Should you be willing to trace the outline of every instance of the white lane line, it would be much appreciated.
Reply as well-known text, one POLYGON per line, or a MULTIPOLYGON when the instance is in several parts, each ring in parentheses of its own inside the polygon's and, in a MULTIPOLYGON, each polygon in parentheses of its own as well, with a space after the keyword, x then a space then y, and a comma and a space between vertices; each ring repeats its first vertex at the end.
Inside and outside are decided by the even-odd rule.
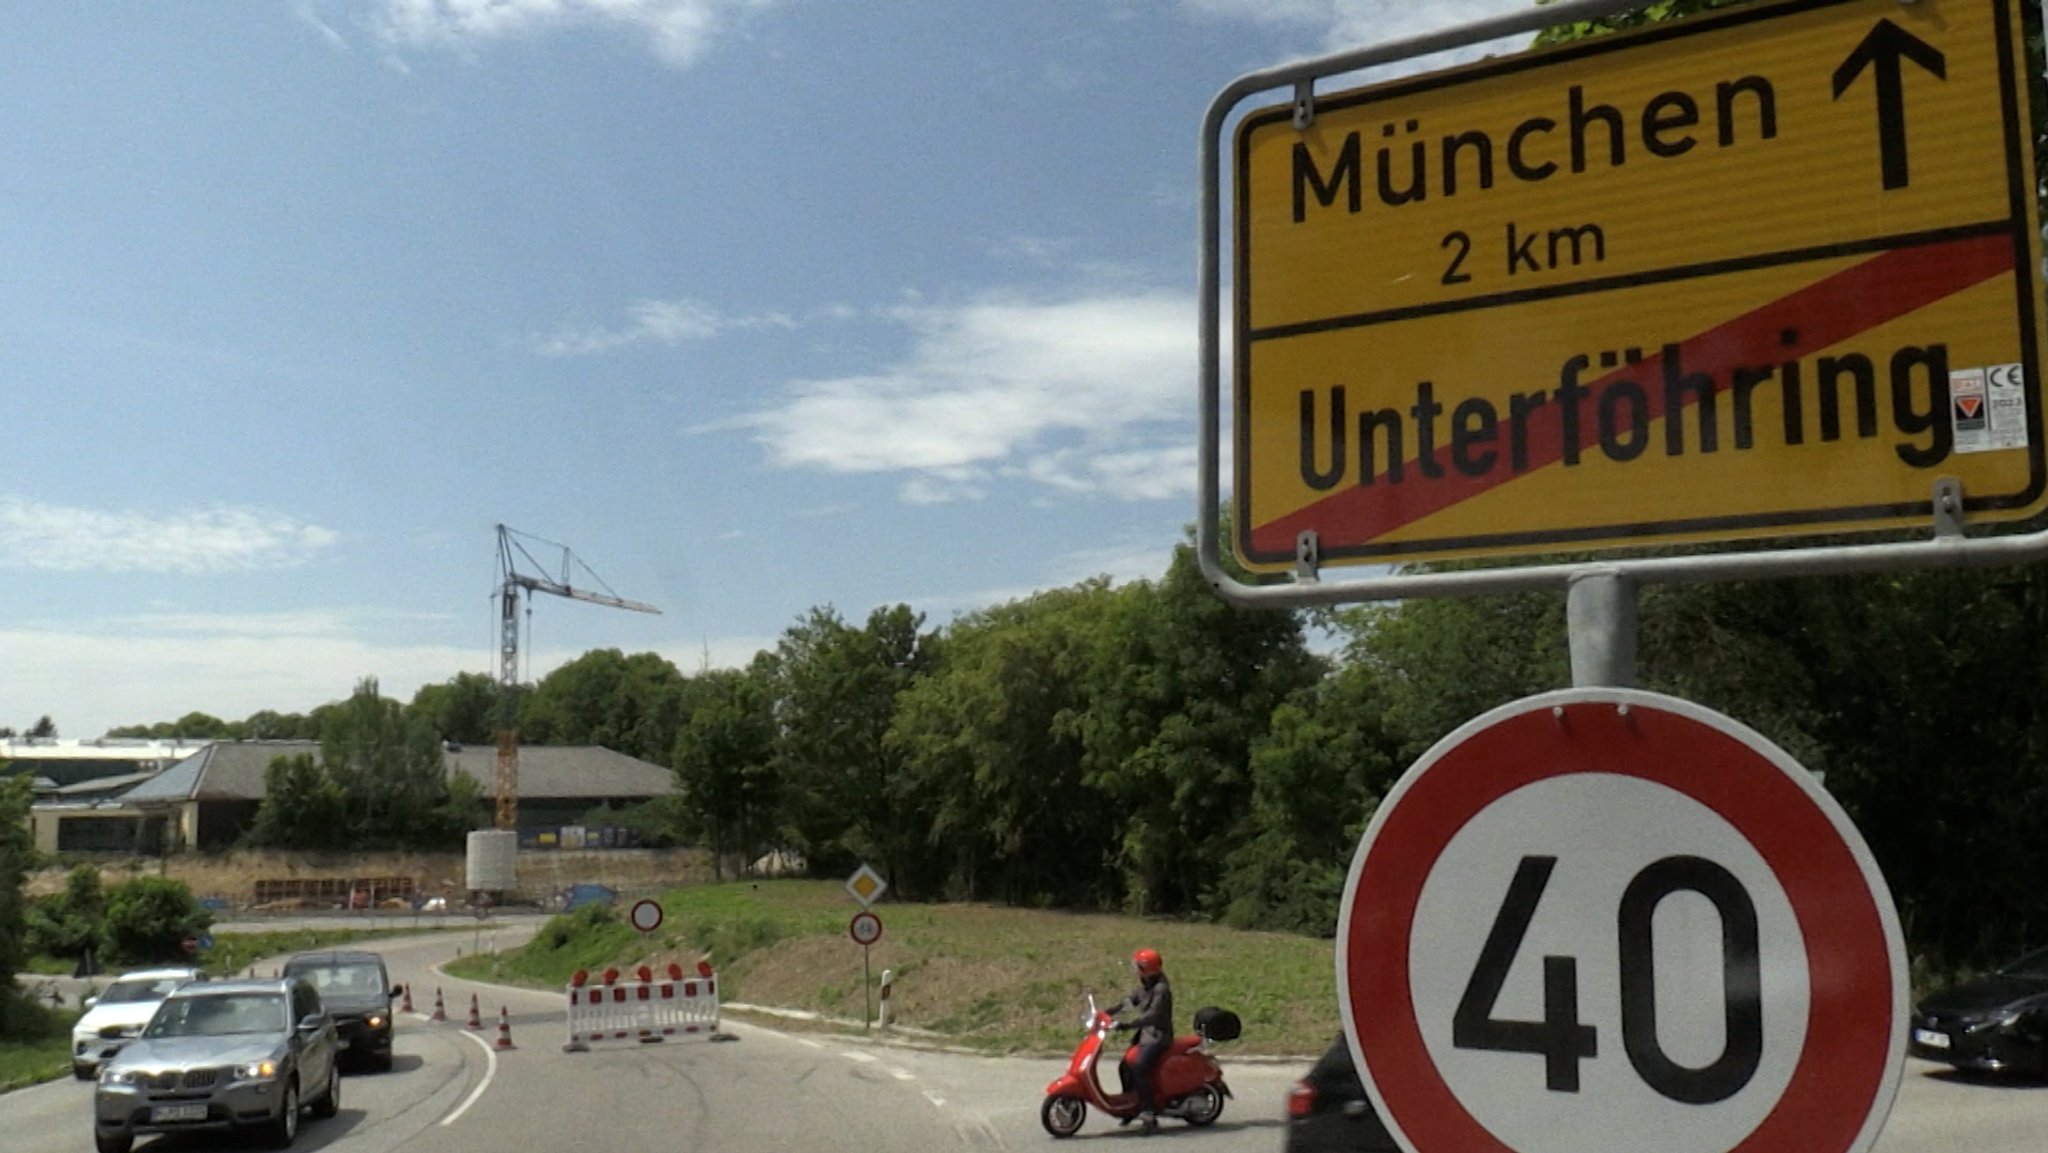
POLYGON ((799 1040, 802 1044, 812 1048, 821 1050, 827 1047, 820 1042, 807 1038, 798 1037, 794 1039, 799 1040))
POLYGON ((889 1071, 893 1077, 900 1081, 910 1081, 915 1080, 915 1075, 906 1070, 899 1068, 893 1068, 889 1071))
POLYGON ((945 1099, 938 1094, 935 1090, 927 1089, 923 1091, 923 1096, 936 1107, 943 1108, 946 1104, 945 1099))
POLYGON ((856 1051, 842 1051, 841 1055, 847 1059, 862 1063, 873 1063, 878 1060, 874 1055, 856 1051))
POLYGON ((438 1123, 443 1127, 450 1126, 457 1120, 479 1099, 489 1086, 495 1075, 497 1062, 492 1046, 475 1033, 465 1031, 461 1035, 477 1043, 483 1050, 487 1059, 487 1066, 483 1078, 467 1097, 449 1114, 438 1123))

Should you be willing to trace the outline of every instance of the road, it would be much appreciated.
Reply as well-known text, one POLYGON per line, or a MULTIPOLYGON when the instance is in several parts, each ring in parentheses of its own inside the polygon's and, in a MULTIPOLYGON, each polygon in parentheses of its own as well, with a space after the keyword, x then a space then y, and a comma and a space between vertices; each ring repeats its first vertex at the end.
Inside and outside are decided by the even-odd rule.
MULTIPOLYGON (((381 943, 396 980, 414 985, 416 1014, 399 1031, 395 1072, 345 1078, 342 1114, 303 1126, 299 1148, 337 1153, 486 1153, 530 1149, 704 1149, 740 1153, 809 1149, 847 1153, 1044 1148, 1052 1143, 1037 1122, 1042 1089, 1064 1067, 1058 1060, 993 1058, 880 1044, 854 1037, 788 1033, 728 1020, 732 1043, 685 1042, 563 1053, 563 1016, 556 995, 473 985, 440 976, 431 968, 472 943, 443 936, 381 943), (515 1049, 498 1052, 491 1047, 499 1006, 508 1009, 515 1049), (489 1025, 478 1034, 461 1028, 473 992, 489 1025), (455 1022, 424 1022, 437 986, 455 1022)), ((1965 1147, 1976 1153, 2034 1153, 2048 1124, 2048 1088, 1963 1081, 1914 1061, 1876 1153, 1936 1153, 1965 1147)), ((1223 1057, 1236 1098, 1213 1130, 1193 1131, 1169 1122, 1170 1143, 1216 1153, 1280 1149, 1284 1093, 1300 1066, 1230 1061, 1223 1057)), ((68 1080, 0 1096, 0 1129, 10 1150, 56 1153, 90 1150, 89 1085, 68 1080)), ((1092 1115, 1075 1142, 1137 1140, 1138 1134, 1092 1115)), ((137 1146, 163 1153, 219 1147, 195 1138, 163 1139, 137 1146)), ((532 929, 501 926, 500 946, 509 946, 532 929)))

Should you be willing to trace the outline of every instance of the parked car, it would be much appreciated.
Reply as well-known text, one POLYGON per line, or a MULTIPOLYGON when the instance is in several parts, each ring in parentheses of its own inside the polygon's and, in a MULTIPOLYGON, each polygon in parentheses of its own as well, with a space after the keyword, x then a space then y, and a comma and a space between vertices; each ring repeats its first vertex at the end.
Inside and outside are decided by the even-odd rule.
POLYGON ((94 1094, 95 1144, 99 1153, 128 1153, 137 1135, 228 1130, 259 1130, 273 1147, 286 1148, 297 1138, 301 1110, 309 1105, 314 1117, 332 1117, 340 1106, 339 1037, 312 984, 298 977, 189 983, 168 995, 140 1036, 102 1069, 94 1094))
POLYGON ((72 1028, 72 1071, 79 1080, 92 1079, 104 1063, 108 1061, 141 1032, 163 1000, 173 991, 189 981, 205 981, 205 974, 199 969, 187 967, 167 967, 132 971, 117 978, 104 991, 84 1002, 86 1011, 72 1028))
POLYGON ((2010 1070, 2038 1075, 2048 1074, 2048 948, 2029 954, 1989 974, 1929 995, 1918 1004, 1912 1018, 1909 1052, 1913 1056, 1947 1063, 1959 1068, 1984 1071, 2010 1070))
POLYGON ((1374 1109, 1358 1075, 1344 1037, 1340 1034, 1309 1072, 1288 1091, 1284 1150, 1294 1153, 1397 1153, 1399 1148, 1374 1109))
POLYGON ((395 1024, 392 1002, 402 991, 391 984, 382 956, 365 951, 322 951, 294 955, 284 964, 283 975, 303 977, 312 983, 335 1022, 350 1063, 388 1073, 392 1066, 395 1024))

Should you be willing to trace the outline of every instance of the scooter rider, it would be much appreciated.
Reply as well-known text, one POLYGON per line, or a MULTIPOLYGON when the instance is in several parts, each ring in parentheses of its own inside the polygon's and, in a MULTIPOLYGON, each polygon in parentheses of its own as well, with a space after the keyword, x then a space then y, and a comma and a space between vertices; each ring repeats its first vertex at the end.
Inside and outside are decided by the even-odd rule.
POLYGON ((1173 1010, 1170 984, 1164 972, 1160 953, 1150 948, 1140 948, 1133 954, 1132 963, 1140 978, 1140 987, 1108 1010, 1113 1016, 1127 1008, 1139 1009, 1138 1015, 1127 1021, 1117 1021, 1116 1029, 1137 1029, 1138 1052, 1132 1066, 1143 1124, 1148 1132, 1157 1128, 1154 1074, 1173 1037, 1173 1010))

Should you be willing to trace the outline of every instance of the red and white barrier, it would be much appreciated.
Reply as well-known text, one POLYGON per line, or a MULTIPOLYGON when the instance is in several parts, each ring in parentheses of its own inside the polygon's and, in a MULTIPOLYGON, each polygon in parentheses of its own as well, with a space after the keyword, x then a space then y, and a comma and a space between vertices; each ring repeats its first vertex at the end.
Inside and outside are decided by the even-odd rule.
POLYGON ((680 965, 669 964, 665 979, 656 980, 650 968, 642 965, 634 974, 638 981, 620 982, 617 969, 607 969, 598 984, 589 984, 589 974, 579 971, 566 991, 568 1003, 568 1036, 565 1052, 584 1052, 595 1043, 616 1042, 658 1043, 673 1037, 720 1038, 717 978, 708 962, 699 962, 697 976, 686 978, 680 965))

